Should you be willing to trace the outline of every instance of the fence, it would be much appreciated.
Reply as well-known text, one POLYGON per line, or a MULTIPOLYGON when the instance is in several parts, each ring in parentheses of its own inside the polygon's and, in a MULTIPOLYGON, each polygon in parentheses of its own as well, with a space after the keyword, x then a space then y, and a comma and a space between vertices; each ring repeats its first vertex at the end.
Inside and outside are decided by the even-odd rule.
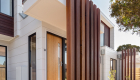
POLYGON ((136 80, 136 49, 129 49, 127 50, 123 50, 122 53, 122 64, 121 71, 122 75, 121 73, 122 77, 121 75, 122 80, 127 80, 129 76, 129 80, 136 80))

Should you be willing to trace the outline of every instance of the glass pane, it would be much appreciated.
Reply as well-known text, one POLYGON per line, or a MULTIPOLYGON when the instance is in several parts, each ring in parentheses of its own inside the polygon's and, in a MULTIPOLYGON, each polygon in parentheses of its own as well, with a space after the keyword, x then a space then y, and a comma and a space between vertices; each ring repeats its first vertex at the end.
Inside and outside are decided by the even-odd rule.
POLYGON ((102 34, 100 34, 100 46, 104 46, 104 33, 102 34))
POLYGON ((36 80, 36 35, 34 35, 30 37, 30 54, 29 52, 30 56, 30 77, 31 79, 29 80, 36 80))
POLYGON ((6 75, 5 77, 6 71, 6 69, 4 68, 0 68, 0 80, 6 80, 6 75))
POLYGON ((1 10, 0 8, 1 11, 0 12, 6 14, 10 16, 12 16, 12 0, 1 0, 1 10))
POLYGON ((65 80, 67 80, 67 44, 66 43, 67 41, 65 39, 65 80))
POLYGON ((5 57, 1 57, 0 55, 0 68, 3 67, 7 66, 6 65, 6 58, 5 57))
POLYGON ((1 47, 0 45, 0 56, 5 56, 5 50, 6 52, 5 47, 1 47))

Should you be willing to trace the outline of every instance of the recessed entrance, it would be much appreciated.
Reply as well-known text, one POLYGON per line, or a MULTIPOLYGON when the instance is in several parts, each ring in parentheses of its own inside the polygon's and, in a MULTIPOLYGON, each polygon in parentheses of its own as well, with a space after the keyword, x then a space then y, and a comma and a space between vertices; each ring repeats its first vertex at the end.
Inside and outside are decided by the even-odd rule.
POLYGON ((49 33, 47 33, 47 80, 62 80, 62 38, 59 37, 51 34, 49 33))

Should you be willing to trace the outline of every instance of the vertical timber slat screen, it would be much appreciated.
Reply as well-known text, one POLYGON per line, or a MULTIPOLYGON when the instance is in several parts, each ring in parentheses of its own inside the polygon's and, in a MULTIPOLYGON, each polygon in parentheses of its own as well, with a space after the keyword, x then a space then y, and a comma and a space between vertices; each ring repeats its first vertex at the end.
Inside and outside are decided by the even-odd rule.
POLYGON ((100 80, 100 9, 95 6, 92 1, 86 0, 67 0, 66 4, 67 20, 67 80, 100 80))
POLYGON ((121 71, 122 69, 122 74, 120 75, 122 75, 121 78, 122 76, 122 80, 129 80, 127 78, 129 77, 130 80, 135 80, 136 74, 135 75, 136 70, 135 72, 136 68, 135 70, 136 64, 136 49, 129 49, 127 50, 123 50, 122 53, 122 65, 121 69, 122 67, 121 71))
POLYGON ((89 15, 89 10, 90 12, 89 7, 90 7, 89 4, 89 0, 85 0, 86 3, 85 8, 86 9, 85 13, 86 17, 85 16, 86 28, 86 33, 85 31, 86 35, 86 38, 85 36, 86 40, 86 44, 85 42, 86 46, 85 49, 86 47, 85 52, 86 50, 85 54, 86 53, 85 57, 86 55, 86 61, 85 64, 86 62, 85 66, 86 64, 85 69, 86 67, 85 71, 86 69, 85 74, 86 72, 85 77, 86 80, 90 80, 90 33, 89 20, 90 22, 89 18, 90 20, 89 15))
MULTIPOLYGON (((94 57, 97 57, 97 80, 100 80, 100 22, 101 24, 100 17, 100 10, 101 9, 97 8, 97 21, 98 19, 97 24, 97 46, 94 47, 97 47, 97 56, 94 57)), ((96 37, 95 36, 95 38, 96 38, 96 37)), ((96 66, 96 65, 95 64, 95 66, 96 66)), ((96 73, 95 72, 95 74, 96 74, 96 73)))
POLYGON ((80 9, 80 0, 76 0, 76 21, 75 26, 77 26, 76 29, 76 80, 80 80, 80 67, 79 69, 80 65, 80 15, 79 15, 81 10, 80 9))

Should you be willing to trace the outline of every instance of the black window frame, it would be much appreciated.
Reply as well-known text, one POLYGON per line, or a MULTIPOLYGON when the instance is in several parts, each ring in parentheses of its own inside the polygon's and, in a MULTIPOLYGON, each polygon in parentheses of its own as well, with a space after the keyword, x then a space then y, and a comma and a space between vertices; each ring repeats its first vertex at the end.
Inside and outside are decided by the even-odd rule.
MULTIPOLYGON (((31 78, 31 74, 30 69, 31 71, 30 66, 31 58, 30 60, 31 54, 30 56, 31 52, 30 49, 31 51, 31 46, 30 48, 31 44, 30 43, 32 35, 33 36, 37 34, 35 33, 34 33, 28 36, 28 72, 29 78, 28 79, 30 80, 31 78)), ((37 62, 36 57, 37 55, 35 56, 36 64, 37 62)), ((37 70, 37 63, 36 65, 36 72, 37 70)), ((37 78, 37 72, 36 74, 36 80, 37 78)))
MULTIPOLYGON (((12 0, 12 16, 10 17, 14 17, 14 0, 12 0)), ((0 13, 4 14, 8 16, 11 16, 7 14, 1 12, 1 0, 0 1, 0 13)))
POLYGON ((7 46, 1 45, 0 46, 1 47, 5 47, 5 56, 4 57, 6 58, 5 61, 6 59, 5 71, 5 76, 6 78, 5 79, 7 80, 7 50, 7 46))

